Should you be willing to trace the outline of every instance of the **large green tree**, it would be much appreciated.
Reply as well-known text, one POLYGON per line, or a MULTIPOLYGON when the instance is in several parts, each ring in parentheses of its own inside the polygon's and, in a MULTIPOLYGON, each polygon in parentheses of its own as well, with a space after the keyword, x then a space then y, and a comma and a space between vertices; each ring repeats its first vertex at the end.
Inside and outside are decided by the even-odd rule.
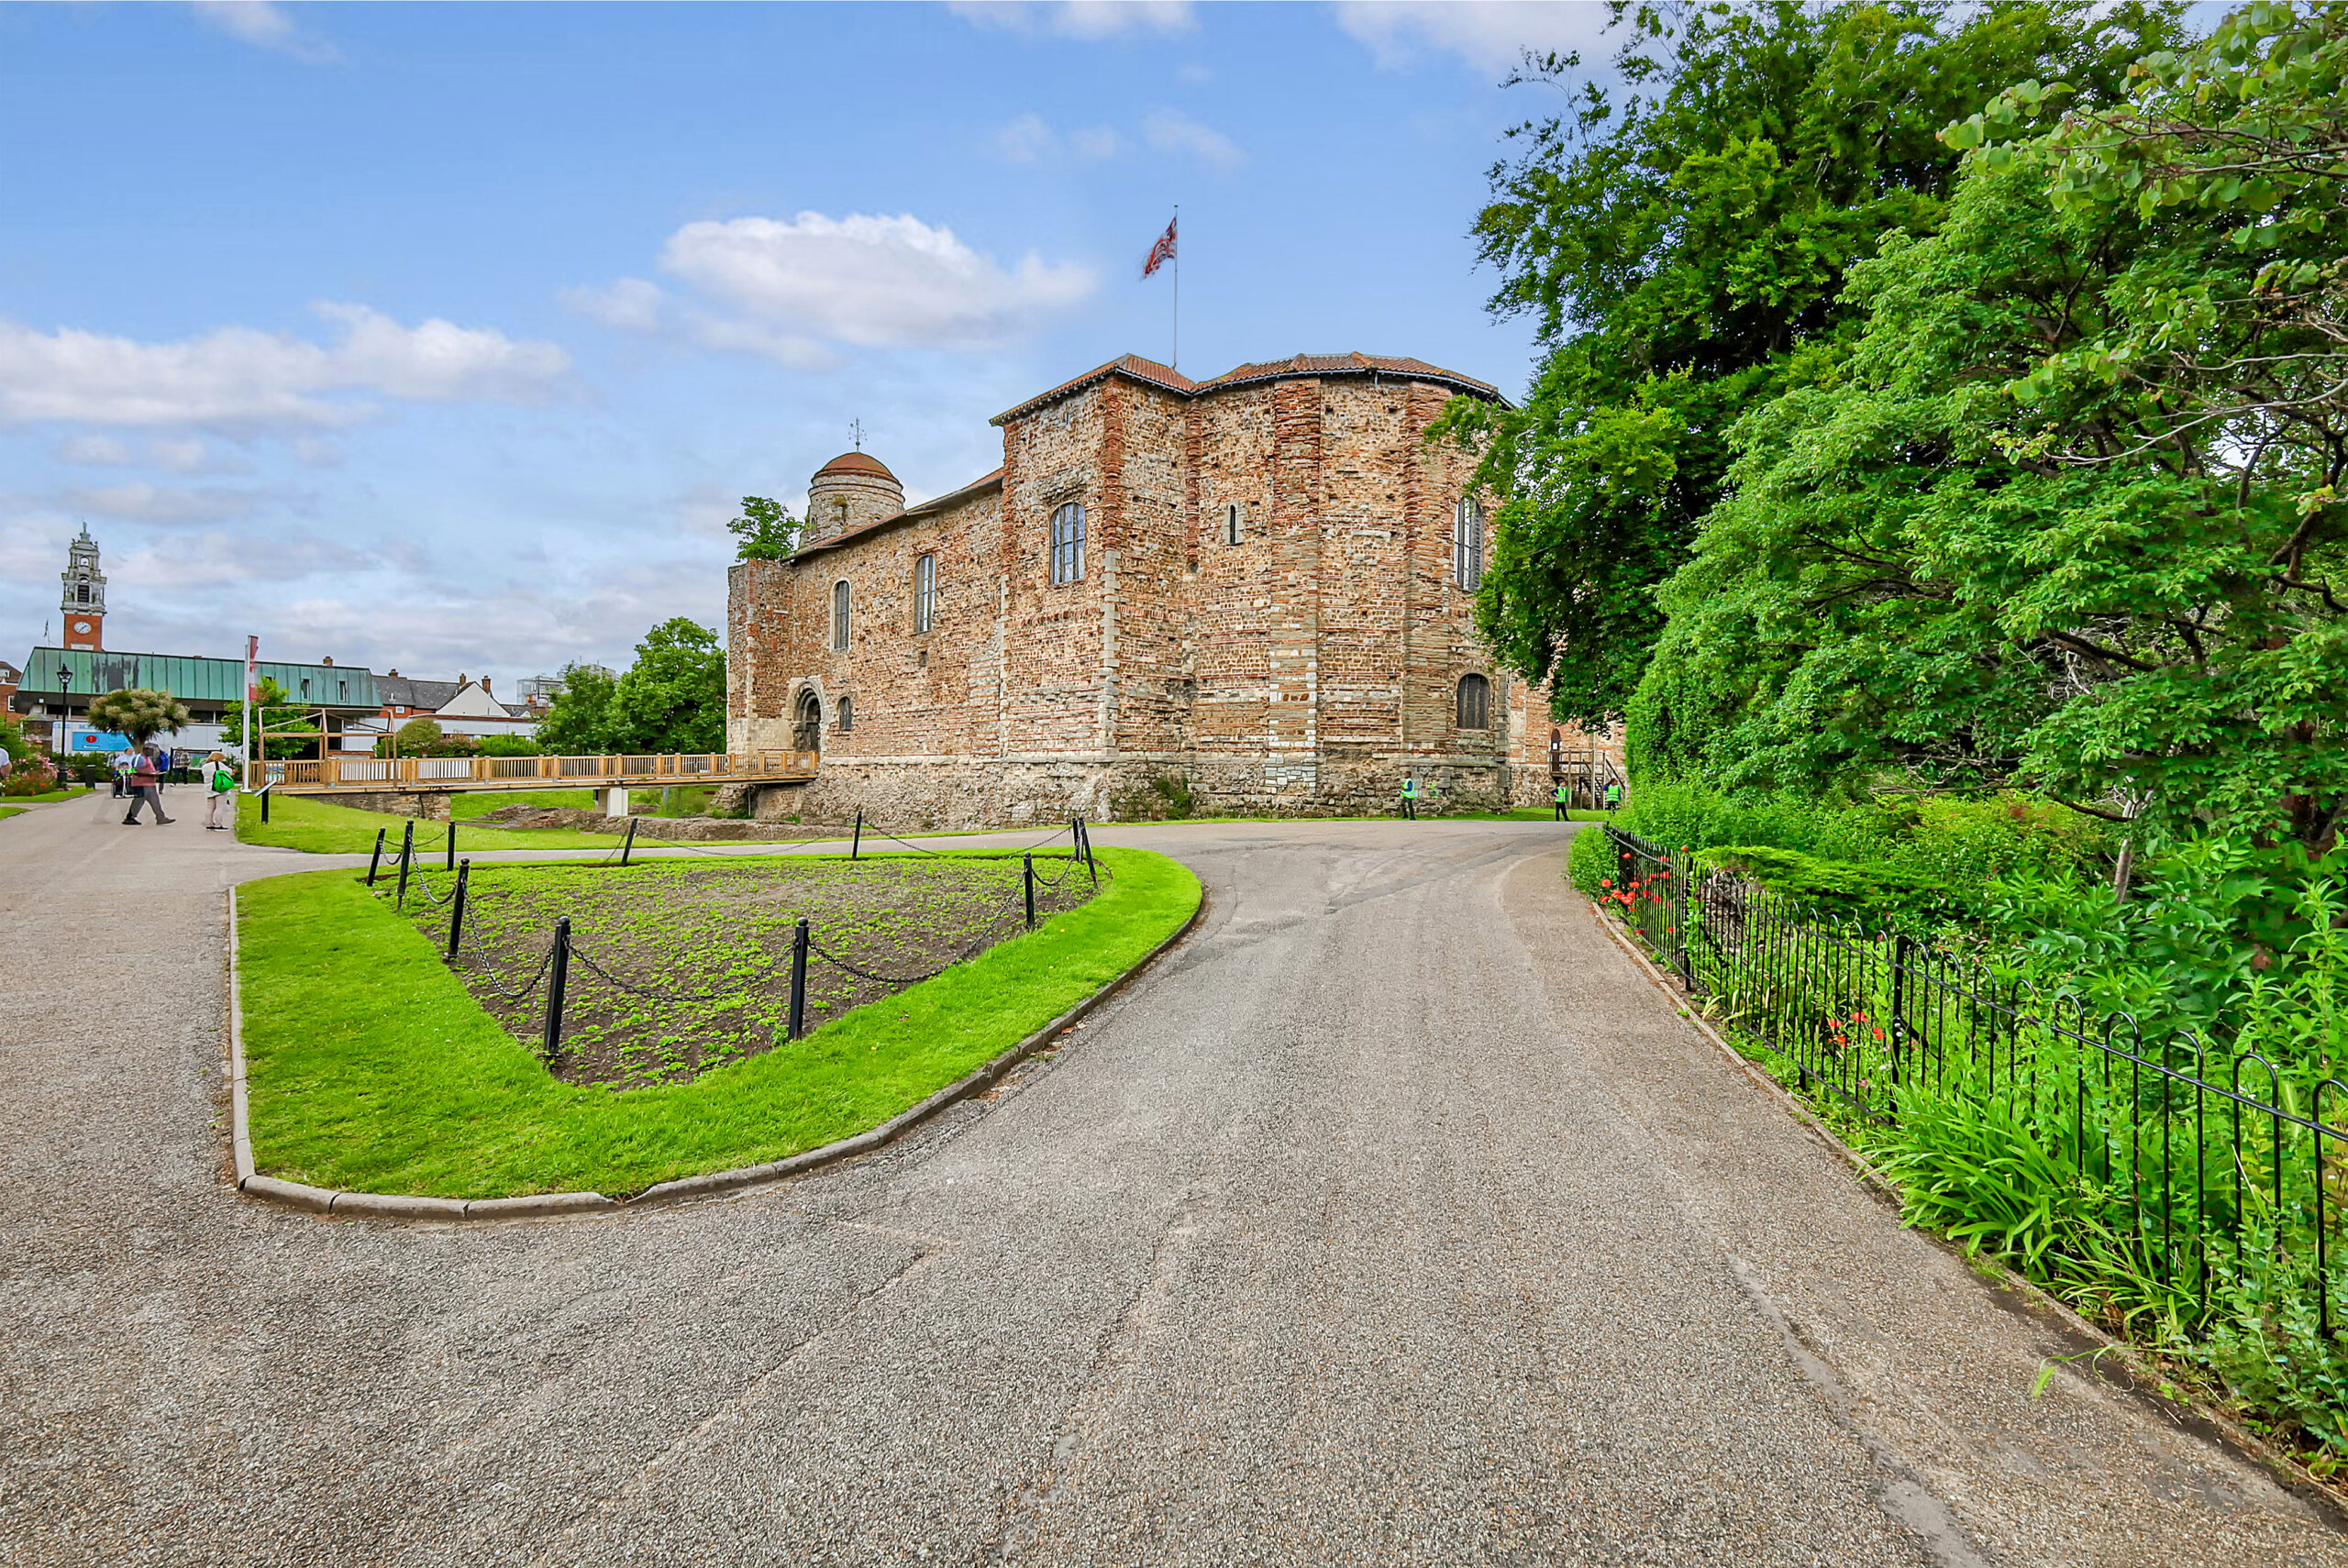
POLYGON ((714 753, 725 749, 725 651, 714 632, 680 616, 653 627, 637 646, 636 661, 615 684, 607 713, 611 735, 623 750, 648 752, 714 753))
POLYGON ((607 753, 706 753, 722 751, 725 745, 725 652, 714 632, 680 616, 655 625, 637 646, 635 663, 617 678, 597 666, 569 666, 562 672, 564 686, 537 728, 537 740, 545 752, 575 755, 607 753))
POLYGON ((1525 406, 1512 412, 1461 400, 1443 430, 1491 443, 1479 479, 1501 496, 1493 560, 1479 604, 1479 625, 1508 664, 1531 679, 1554 675, 1559 715, 1599 722, 1622 714, 1662 623, 1653 591, 1686 558, 1698 521, 1721 496, 1733 421, 1846 348, 1862 314, 1844 299, 1844 277, 1890 233, 1930 234, 1941 222, 1958 161, 1936 133, 2021 79, 2066 77, 2086 103, 2116 102, 2130 61, 2176 38, 2176 7, 2164 5, 1894 3, 1638 5, 1614 0, 1619 91, 1581 83, 1577 56, 1530 61, 1522 80, 1572 91, 1572 109, 1512 131, 1523 150, 1492 171, 1494 196, 1475 228, 1484 259, 1502 273, 1493 310, 1534 316, 1545 349, 1525 406))
MULTIPOLYGON (((1671 624, 1632 709, 1642 762, 1734 785, 1816 787, 1905 772, 1924 785, 2034 785, 2094 813, 2330 849, 2348 804, 2348 344, 2335 330, 2343 185, 2340 71, 2348 7, 2249 6, 2198 50, 2149 59, 2129 105, 2076 114, 2055 132, 1976 150, 1942 232, 1886 241, 1879 259, 1853 269, 1850 293, 1870 315, 1854 351, 1739 423, 1731 495, 1707 518, 1697 555, 1664 592, 1671 624), (2305 179, 2270 179, 2236 168, 2276 126, 2276 145, 2323 145, 2305 179)), ((1982 143, 2015 104, 2063 98, 2032 83, 1951 139, 1982 143)))

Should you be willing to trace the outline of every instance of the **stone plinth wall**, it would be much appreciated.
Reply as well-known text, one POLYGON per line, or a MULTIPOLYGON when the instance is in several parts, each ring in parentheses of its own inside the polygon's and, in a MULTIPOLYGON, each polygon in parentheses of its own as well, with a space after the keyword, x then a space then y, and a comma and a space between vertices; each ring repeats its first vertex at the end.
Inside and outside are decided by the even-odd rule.
POLYGON ((1313 816, 1392 813, 1406 770, 1420 780, 1423 809, 1449 812, 1504 810, 1511 794, 1510 768, 1484 763, 1371 756, 1289 763, 1200 757, 1138 757, 1124 754, 1113 759, 917 758, 825 759, 816 780, 805 785, 757 787, 756 816, 766 823, 798 817, 805 824, 847 823, 861 810, 868 822, 899 831, 936 831, 1056 823, 1079 813, 1093 823, 1141 819, 1162 814, 1159 779, 1178 780, 1189 789, 1191 816, 1313 816))
POLYGON ((305 797, 355 809, 439 822, 448 822, 451 818, 450 795, 448 791, 421 792, 417 791, 351 792, 336 791, 333 795, 305 797))

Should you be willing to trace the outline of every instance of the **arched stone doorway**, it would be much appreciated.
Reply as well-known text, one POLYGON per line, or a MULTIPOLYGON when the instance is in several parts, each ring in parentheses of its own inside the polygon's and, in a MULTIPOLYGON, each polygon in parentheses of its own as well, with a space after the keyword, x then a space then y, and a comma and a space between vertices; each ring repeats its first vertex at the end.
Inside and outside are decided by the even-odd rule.
POLYGON ((812 688, 803 690, 795 704, 793 736, 793 749, 803 751, 819 751, 821 741, 821 704, 816 693, 812 688))

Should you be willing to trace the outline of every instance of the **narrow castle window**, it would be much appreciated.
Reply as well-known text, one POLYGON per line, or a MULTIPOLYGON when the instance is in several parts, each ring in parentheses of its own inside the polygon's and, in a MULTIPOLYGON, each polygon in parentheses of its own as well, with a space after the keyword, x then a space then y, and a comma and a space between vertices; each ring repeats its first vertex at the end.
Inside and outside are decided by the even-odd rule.
POLYGON ((1242 507, 1237 502, 1227 505, 1224 525, 1224 542, 1226 546, 1236 546, 1241 542, 1243 516, 1242 507))
POLYGON ((1455 520, 1454 550, 1454 580, 1460 589, 1472 591, 1479 586, 1483 562, 1483 544, 1480 508, 1472 498, 1463 498, 1457 504, 1455 520))
POLYGON ((849 645, 850 586, 845 579, 835 583, 833 597, 832 648, 836 651, 845 651, 849 645))
POLYGON ((934 625, 936 603, 936 558, 935 554, 925 554, 916 560, 914 577, 914 631, 916 635, 928 633, 934 625))
POLYGON ((844 733, 854 729, 854 711, 851 698, 844 694, 839 698, 836 707, 836 730, 844 733))
POLYGON ((1051 517, 1050 547, 1051 581, 1056 584, 1072 583, 1082 580, 1084 569, 1085 514, 1081 503, 1069 502, 1058 508, 1051 517))
POLYGON ((1456 704, 1456 726, 1462 729, 1484 730, 1490 728, 1490 682, 1481 674, 1470 674, 1462 678, 1458 684, 1456 704))

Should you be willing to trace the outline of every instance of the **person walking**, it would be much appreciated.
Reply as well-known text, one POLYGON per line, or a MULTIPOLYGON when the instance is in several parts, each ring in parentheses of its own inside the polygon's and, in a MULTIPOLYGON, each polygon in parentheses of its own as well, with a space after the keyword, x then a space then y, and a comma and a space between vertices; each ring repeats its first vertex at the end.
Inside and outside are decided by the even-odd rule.
POLYGON ((115 754, 108 766, 113 784, 113 796, 117 799, 129 797, 131 793, 131 778, 134 772, 137 759, 133 752, 127 748, 115 754))
POLYGON ((1416 821, 1416 806, 1419 797, 1418 780, 1413 777, 1406 777, 1402 783, 1401 792, 1401 815, 1407 820, 1416 821))
POLYGON ((1610 812, 1619 809, 1622 803, 1623 791, 1622 784, 1618 781, 1608 783, 1605 792, 1605 807, 1610 812))
POLYGON ((1570 822, 1569 786, 1561 779, 1556 784, 1553 793, 1555 821, 1570 822))
POLYGON ((152 805, 152 823, 157 825, 167 824, 174 820, 163 813, 161 794, 160 775, 155 746, 150 744, 138 747, 131 773, 132 803, 124 820, 125 826, 137 824, 141 805, 152 805))
POLYGON ((224 753, 215 751, 207 759, 204 768, 204 778, 207 792, 205 828, 209 831, 227 831, 232 827, 237 796, 237 778, 224 753))

